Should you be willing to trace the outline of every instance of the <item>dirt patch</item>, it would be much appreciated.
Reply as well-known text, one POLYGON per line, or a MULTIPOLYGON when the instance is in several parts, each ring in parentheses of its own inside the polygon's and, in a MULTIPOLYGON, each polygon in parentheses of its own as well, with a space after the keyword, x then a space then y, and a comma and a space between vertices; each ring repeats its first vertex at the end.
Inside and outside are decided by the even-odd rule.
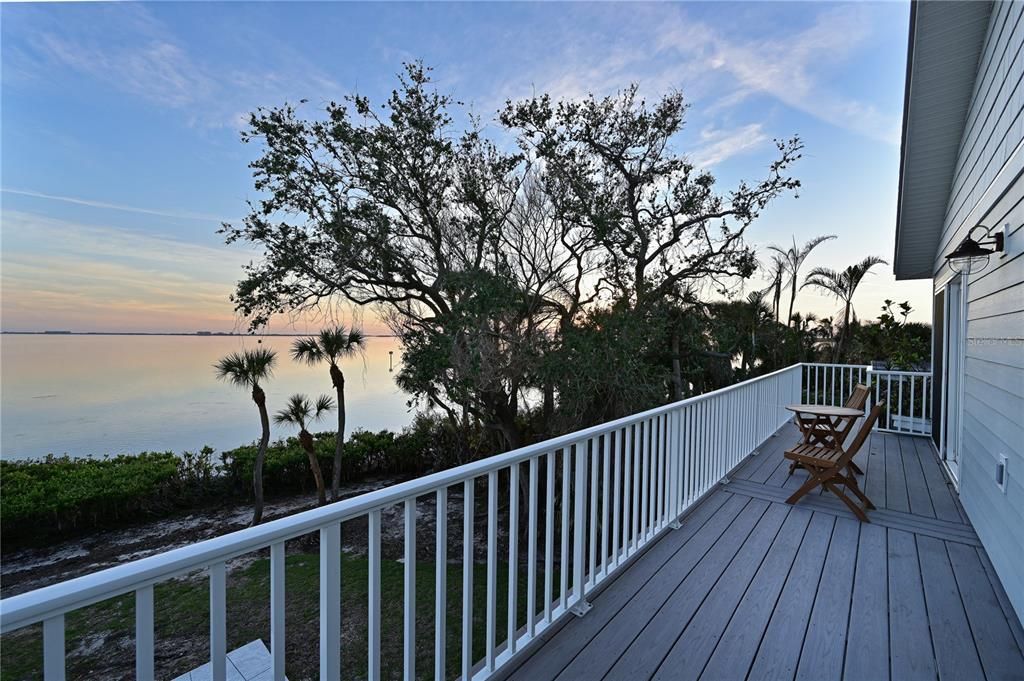
MULTIPOLYGON (((0 566, 0 595, 4 598, 225 534, 248 527, 252 514, 251 505, 239 503, 165 518, 114 530, 101 531, 43 546, 5 551, 0 566)), ((316 507, 316 494, 307 494, 269 500, 266 505, 264 519, 271 520, 316 507)), ((346 486, 341 490, 342 498, 349 498, 394 484, 396 479, 383 478, 346 486)), ((365 537, 362 543, 365 552, 365 537)))

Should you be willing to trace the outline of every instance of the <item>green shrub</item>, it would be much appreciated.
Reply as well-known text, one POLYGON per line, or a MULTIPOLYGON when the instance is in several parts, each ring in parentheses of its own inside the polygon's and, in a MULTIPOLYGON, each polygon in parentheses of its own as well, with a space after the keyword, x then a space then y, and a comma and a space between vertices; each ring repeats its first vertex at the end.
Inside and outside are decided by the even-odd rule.
MULTIPOLYGON (((209 447, 176 455, 171 452, 122 455, 97 459, 49 456, 39 461, 0 461, 0 529, 8 540, 36 539, 67 532, 108 527, 143 516, 156 517, 204 503, 252 499, 251 476, 257 450, 255 443, 223 452, 218 466, 209 447)), ((428 470, 451 465, 452 433, 442 420, 419 415, 410 427, 397 434, 384 430, 377 432, 358 430, 352 433, 344 449, 341 480, 347 483, 370 475, 419 475, 428 470)), ((271 443, 264 464, 264 489, 268 496, 312 491, 315 487, 307 456, 295 437, 271 443)), ((332 479, 335 433, 314 434, 315 451, 326 481, 332 479)))
POLYGON ((140 513, 158 513, 173 507, 180 492, 179 458, 171 452, 165 452, 92 459, 48 456, 43 461, 0 461, 0 525, 7 537, 94 526, 135 516, 140 513))

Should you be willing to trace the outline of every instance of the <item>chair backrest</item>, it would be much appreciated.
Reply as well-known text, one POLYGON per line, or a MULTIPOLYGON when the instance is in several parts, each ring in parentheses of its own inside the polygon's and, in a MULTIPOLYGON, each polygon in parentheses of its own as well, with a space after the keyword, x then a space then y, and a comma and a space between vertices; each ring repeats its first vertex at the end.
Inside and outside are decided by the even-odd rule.
MULTIPOLYGON (((844 406, 851 409, 864 410, 865 406, 870 395, 870 390, 866 384, 856 384, 844 406)), ((841 446, 845 441, 857 420, 855 419, 850 419, 837 431, 838 437, 838 444, 841 446)))
POLYGON ((866 384, 856 384, 844 406, 848 408, 863 410, 870 394, 870 390, 866 384))
POLYGON ((849 447, 840 458, 837 463, 841 466, 845 466, 859 450, 869 435, 880 415, 885 405, 884 403, 877 403, 873 407, 864 421, 860 429, 849 447))

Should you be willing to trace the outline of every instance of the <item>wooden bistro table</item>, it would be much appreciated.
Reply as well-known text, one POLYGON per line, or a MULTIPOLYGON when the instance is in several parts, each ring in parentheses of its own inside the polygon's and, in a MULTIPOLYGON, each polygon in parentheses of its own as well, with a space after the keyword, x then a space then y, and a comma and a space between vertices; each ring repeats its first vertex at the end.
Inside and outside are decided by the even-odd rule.
MULTIPOLYGON (((846 421, 864 416, 864 411, 855 408, 812 404, 789 404, 786 409, 795 413, 796 422, 802 434, 802 442, 809 444, 821 444, 828 447, 842 447, 841 434, 839 429, 846 421)), ((849 466, 856 474, 864 473, 856 464, 851 461, 849 466)), ((795 462, 791 467, 791 471, 797 467, 795 462)))

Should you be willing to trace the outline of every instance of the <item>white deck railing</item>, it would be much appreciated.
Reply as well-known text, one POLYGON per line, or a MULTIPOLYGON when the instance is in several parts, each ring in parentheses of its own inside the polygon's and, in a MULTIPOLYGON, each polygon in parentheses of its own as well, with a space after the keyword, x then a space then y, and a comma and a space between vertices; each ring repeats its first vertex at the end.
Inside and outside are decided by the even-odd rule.
POLYGON ((226 576, 228 560, 270 548, 270 644, 273 678, 280 681, 285 675, 285 542, 318 531, 320 560, 320 679, 338 679, 341 674, 341 523, 368 516, 367 669, 370 681, 381 677, 381 512, 397 504, 404 508, 404 679, 416 678, 416 621, 426 619, 415 610, 416 498, 432 494, 436 499, 436 573, 434 678, 443 679, 456 670, 465 679, 484 680, 561 617, 586 611, 588 595, 614 574, 631 557, 675 523, 679 516, 791 417, 783 406, 801 400, 802 368, 794 366, 706 394, 346 500, 91 574, 0 601, 0 633, 43 622, 44 678, 49 681, 65 678, 65 614, 110 598, 134 592, 136 605, 136 678, 154 678, 154 584, 197 570, 209 572, 209 634, 213 680, 225 680, 227 647, 226 576), (463 497, 462 622, 473 622, 474 498, 479 489, 486 497, 486 638, 483 659, 474 659, 473 625, 462 627, 460 669, 447 670, 447 494, 453 485, 461 488, 463 497), (498 565, 508 562, 508 621, 497 622, 498 565), (526 622, 516 616, 521 556, 526 555, 526 622), (519 547, 520 483, 526 491, 526 547, 519 547), (508 555, 498 555, 498 522, 508 522, 508 555), (499 495, 509 503, 508 516, 498 516, 499 495), (542 508, 544 545, 537 541, 542 508), (538 503, 540 479, 546 484, 538 503))
POLYGON ((875 430, 913 435, 929 435, 931 431, 931 413, 932 403, 931 388, 932 376, 930 372, 905 371, 874 369, 867 365, 817 364, 803 364, 803 402, 819 404, 843 405, 856 383, 866 384, 871 390, 873 403, 885 403, 886 407, 879 419, 875 430))

